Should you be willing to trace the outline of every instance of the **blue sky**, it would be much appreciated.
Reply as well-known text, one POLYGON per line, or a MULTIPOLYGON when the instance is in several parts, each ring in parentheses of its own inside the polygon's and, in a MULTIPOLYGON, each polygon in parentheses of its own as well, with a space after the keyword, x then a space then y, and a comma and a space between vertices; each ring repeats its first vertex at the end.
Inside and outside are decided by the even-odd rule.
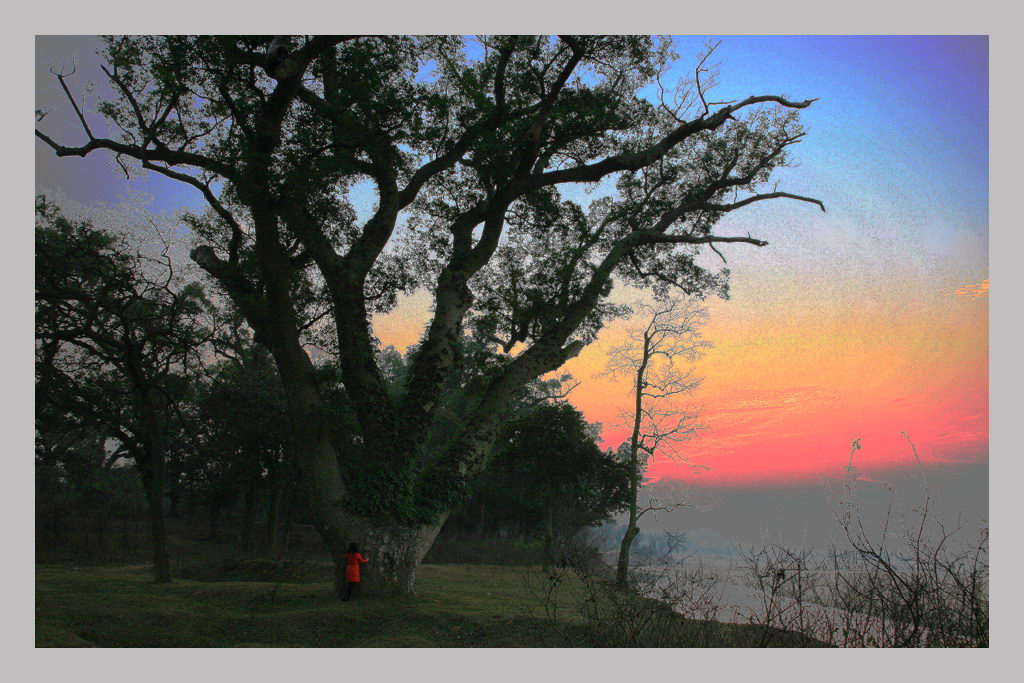
MULTIPOLYGON (((907 193, 967 217, 987 216, 988 116, 988 37, 725 36, 713 59, 721 63, 721 85, 713 92, 718 99, 730 99, 751 94, 784 93, 795 98, 818 97, 822 101, 804 113, 803 120, 814 134, 828 131, 798 150, 806 172, 815 173, 820 165, 861 187, 881 194, 893 186, 914 189, 907 193)), ((55 108, 43 127, 69 142, 82 139, 71 113, 48 66, 77 63, 78 71, 69 84, 80 94, 88 82, 96 82, 100 94, 109 93, 94 53, 100 41, 89 36, 40 37, 36 40, 37 107, 55 108)), ((38 142, 37 181, 42 187, 59 188, 77 202, 115 202, 128 184, 102 154, 85 159, 58 160, 38 142)), ((200 204, 196 191, 163 178, 153 176, 132 185, 154 195, 155 210, 200 204)), ((680 59, 674 73, 689 74, 706 37, 677 37, 674 42, 680 59)))

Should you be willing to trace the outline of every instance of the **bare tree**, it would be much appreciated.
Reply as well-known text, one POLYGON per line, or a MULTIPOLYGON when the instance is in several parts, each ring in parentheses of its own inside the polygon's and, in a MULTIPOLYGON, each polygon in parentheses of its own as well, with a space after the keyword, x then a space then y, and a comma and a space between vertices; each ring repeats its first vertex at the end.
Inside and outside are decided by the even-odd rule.
POLYGON ((858 439, 853 442, 844 482, 830 493, 830 503, 841 533, 819 553, 805 549, 793 550, 774 545, 743 553, 747 564, 747 584, 761 600, 748 619, 761 627, 760 645, 768 645, 787 630, 839 647, 988 647, 989 637, 989 551, 987 522, 974 532, 961 520, 949 526, 935 508, 935 498, 913 444, 908 437, 925 489, 923 498, 907 511, 894 496, 877 527, 865 523, 865 515, 857 501, 858 474, 852 457, 861 447, 858 439))
POLYGON ((621 591, 627 587, 630 550, 633 541, 639 532, 638 521, 647 511, 675 509, 685 503, 679 502, 664 505, 652 496, 645 507, 639 507, 638 496, 648 459, 658 454, 685 461, 678 449, 679 444, 692 438, 703 426, 699 421, 700 410, 693 406, 679 407, 678 398, 692 394, 704 380, 682 364, 695 362, 712 343, 702 338, 701 329, 708 320, 708 310, 688 298, 670 297, 663 302, 639 305, 638 310, 647 325, 629 330, 626 342, 610 351, 606 374, 631 377, 633 384, 634 402, 631 411, 623 411, 623 418, 632 428, 628 449, 623 449, 631 470, 631 496, 627 529, 621 543, 615 584, 621 591))

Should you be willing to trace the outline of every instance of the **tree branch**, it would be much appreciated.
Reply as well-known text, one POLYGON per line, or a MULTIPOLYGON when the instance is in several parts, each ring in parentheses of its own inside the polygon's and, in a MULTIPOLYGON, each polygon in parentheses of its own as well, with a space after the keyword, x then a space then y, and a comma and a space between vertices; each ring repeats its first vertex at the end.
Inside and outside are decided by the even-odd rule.
POLYGON ((769 242, 748 236, 744 237, 730 237, 711 235, 702 236, 686 235, 671 235, 648 230, 632 232, 626 239, 637 245, 648 244, 702 244, 725 243, 746 243, 761 247, 767 246, 769 242))
POLYGON ((574 182, 595 182, 612 173, 620 171, 634 171, 649 165, 660 159, 674 147, 696 133, 716 129, 732 118, 732 113, 755 104, 770 102, 789 108, 802 109, 810 106, 818 98, 797 102, 775 95, 750 96, 739 102, 722 108, 710 116, 698 118, 682 124, 658 141, 640 151, 618 154, 596 163, 548 172, 530 178, 529 187, 535 189, 551 185, 574 182))
POLYGON ((787 198, 815 204, 819 206, 822 212, 826 211, 824 203, 820 200, 812 198, 785 192, 774 192, 770 193, 756 194, 739 201, 729 204, 706 204, 702 207, 714 211, 727 212, 735 210, 755 202, 779 198, 787 198))
POLYGON ((69 147, 61 145, 37 129, 35 135, 53 149, 58 157, 78 156, 83 157, 98 149, 106 149, 139 160, 161 161, 173 165, 186 165, 205 169, 227 179, 235 179, 238 175, 231 166, 200 154, 163 148, 159 149, 144 149, 138 146, 103 138, 92 138, 84 145, 77 147, 69 147))
POLYGON ((219 200, 213 193, 208 184, 191 175, 175 171, 167 167, 156 164, 144 159, 142 163, 143 168, 155 171, 175 180, 191 185, 199 190, 207 202, 227 224, 231 230, 232 236, 229 246, 229 261, 233 263, 237 262, 240 248, 244 236, 242 228, 234 216, 219 200))
MULTIPOLYGON (((56 72, 51 68, 50 72, 56 76, 68 100, 71 104, 88 138, 91 140, 95 137, 92 132, 83 113, 70 91, 65 81, 65 74, 56 72)), ((77 67, 73 66, 72 71, 68 75, 72 75, 76 72, 77 67)))

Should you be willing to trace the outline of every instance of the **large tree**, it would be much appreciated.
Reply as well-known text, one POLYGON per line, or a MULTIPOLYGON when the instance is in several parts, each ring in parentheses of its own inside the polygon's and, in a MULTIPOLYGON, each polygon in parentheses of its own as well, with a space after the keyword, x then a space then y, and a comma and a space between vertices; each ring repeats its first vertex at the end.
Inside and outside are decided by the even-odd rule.
POLYGON ((35 265, 35 321, 37 394, 47 406, 43 419, 103 429, 104 435, 120 443, 122 454, 134 460, 148 498, 156 582, 171 582, 164 513, 167 466, 167 444, 175 403, 186 397, 190 370, 199 361, 195 353, 207 337, 201 321, 207 307, 202 288, 194 283, 178 287, 171 267, 161 268, 112 234, 94 228, 89 222, 70 220, 40 196, 36 204, 35 265))
POLYGON ((323 36, 140 36, 107 38, 102 58, 116 96, 98 107, 118 134, 110 138, 94 136, 88 116, 66 89, 83 126, 84 142, 57 141, 39 129, 35 134, 59 156, 83 156, 103 150, 198 189, 212 210, 191 222, 200 243, 191 254, 237 305, 276 361, 296 432, 295 453, 318 528, 335 557, 339 587, 346 542, 360 540, 376 560, 367 579, 401 593, 412 590, 416 565, 472 478, 485 467, 507 405, 522 386, 573 358, 617 309, 606 302, 615 277, 663 293, 673 286, 690 293, 727 293, 727 272, 711 272, 694 260, 700 248, 734 242, 765 246, 760 238, 712 234, 720 216, 751 203, 781 197, 820 202, 784 192, 758 192, 802 136, 797 113, 812 103, 769 94, 726 103, 707 101, 708 72, 704 60, 667 101, 651 102, 639 94, 665 74, 673 59, 669 41, 643 36, 494 36, 489 37, 323 36), (441 452, 425 447, 467 324, 472 323, 508 355, 464 425, 441 452), (423 285, 433 293, 433 313, 401 392, 392 392, 376 361, 370 314, 389 310, 399 293, 423 285), (322 314, 334 323, 339 371, 359 422, 360 436, 344 446, 335 445, 304 334, 322 314), (563 199, 559 187, 603 182, 609 192, 585 205, 563 199), (376 198, 366 216, 350 199, 368 186, 376 198))

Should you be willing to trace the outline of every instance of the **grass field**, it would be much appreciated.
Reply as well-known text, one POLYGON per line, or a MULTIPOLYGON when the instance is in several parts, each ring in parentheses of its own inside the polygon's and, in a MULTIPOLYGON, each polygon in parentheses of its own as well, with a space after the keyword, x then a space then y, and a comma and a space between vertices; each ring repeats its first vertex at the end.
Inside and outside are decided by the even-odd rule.
POLYGON ((167 647, 233 647, 256 646, 404 647, 541 646, 549 644, 543 618, 527 616, 530 596, 523 579, 523 568, 442 565, 422 567, 414 598, 366 598, 342 603, 334 597, 330 581, 294 583, 177 580, 171 585, 153 585, 148 566, 72 568, 53 566, 38 567, 36 593, 36 646, 167 647))
MULTIPOLYGON (((416 596, 407 598, 367 597, 344 603, 333 596, 329 565, 304 565, 289 572, 287 582, 236 580, 244 565, 235 568, 233 580, 176 579, 170 586, 153 584, 149 566, 95 567, 40 565, 36 571, 36 646, 41 647, 544 647, 591 643, 582 618, 575 614, 569 601, 573 587, 571 578, 555 589, 554 598, 563 601, 559 630, 546 618, 535 588, 546 581, 537 569, 472 565, 424 565, 419 571, 416 596)), ((753 626, 719 625, 722 646, 753 644, 753 626)))

